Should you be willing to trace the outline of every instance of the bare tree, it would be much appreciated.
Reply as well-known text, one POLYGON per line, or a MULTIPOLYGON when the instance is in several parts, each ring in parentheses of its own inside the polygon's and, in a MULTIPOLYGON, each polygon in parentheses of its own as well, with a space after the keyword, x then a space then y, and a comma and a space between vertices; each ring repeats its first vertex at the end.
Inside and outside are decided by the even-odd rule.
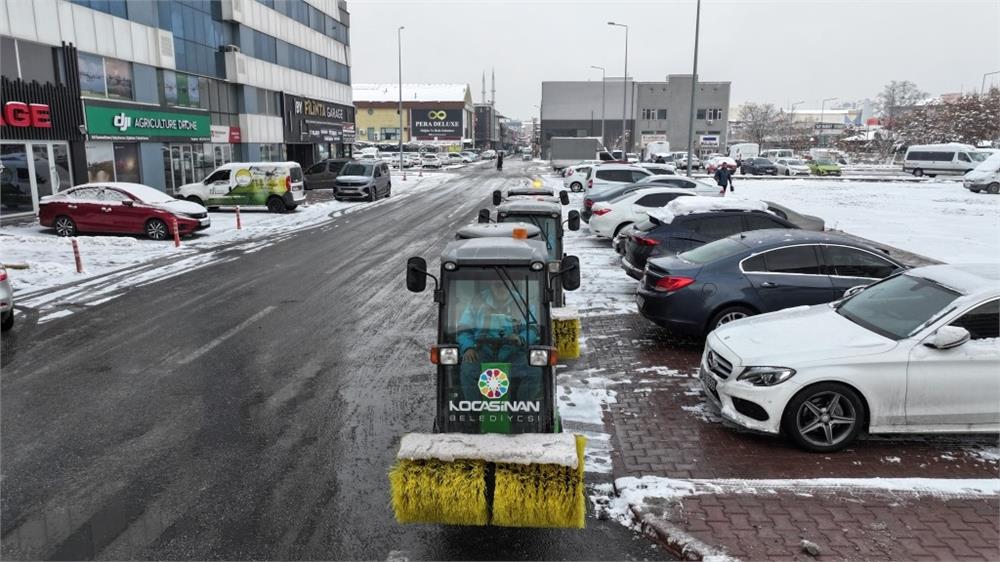
POLYGON ((901 117, 919 102, 927 97, 927 93, 922 91, 912 82, 906 80, 900 81, 893 80, 888 83, 879 94, 876 101, 876 109, 881 113, 883 127, 891 131, 897 129, 901 117))
POLYGON ((771 103, 746 103, 739 109, 739 117, 746 135, 751 141, 760 144, 767 137, 777 132, 782 120, 781 112, 771 103))

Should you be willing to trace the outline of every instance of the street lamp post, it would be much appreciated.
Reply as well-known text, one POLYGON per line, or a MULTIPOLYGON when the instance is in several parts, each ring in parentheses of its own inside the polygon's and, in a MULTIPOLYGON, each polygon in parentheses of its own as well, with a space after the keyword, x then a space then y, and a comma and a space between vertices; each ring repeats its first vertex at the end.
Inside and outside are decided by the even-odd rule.
POLYGON ((623 88, 623 104, 622 127, 622 137, 621 146, 622 158, 625 159, 626 147, 626 117, 628 90, 627 87, 627 73, 628 51, 628 37, 629 27, 625 24, 621 24, 609 21, 607 25, 625 28, 625 52, 624 65, 623 88))
POLYGON ((794 111, 795 107, 805 102, 804 101, 801 101, 790 104, 789 118, 787 134, 788 134, 789 148, 791 148, 792 138, 792 130, 794 118, 794 111))
POLYGON ((986 77, 990 75, 1000 74, 1000 70, 996 71, 990 72, 984 74, 981 89, 981 95, 985 93, 985 89, 986 77))
POLYGON ((602 72, 602 102, 601 125, 601 131, 602 145, 606 145, 605 129, 606 105, 606 70, 604 67, 591 65, 591 69, 600 69, 602 72))
POLYGON ((542 107, 539 105, 533 105, 533 107, 537 108, 539 113, 537 130, 533 131, 533 134, 537 135, 538 139, 536 143, 533 137, 532 141, 533 145, 537 146, 537 156, 541 158, 542 132, 541 130, 542 126, 542 107))
POLYGON ((404 165, 403 140, 403 120, 402 97, 402 76, 401 53, 401 32, 406 26, 399 26, 397 31, 398 55, 398 75, 399 103, 398 107, 399 121, 399 130, 398 134, 399 144, 399 169, 402 175, 402 180, 406 182, 406 177, 404 165))
POLYGON ((700 24, 700 0, 698 0, 696 7, 696 23, 693 63, 691 99, 688 140, 686 165, 687 171, 687 176, 691 178, 691 166, 693 147, 693 143, 696 100, 695 101, 697 82, 698 51, 700 24))
POLYGON ((825 146, 824 137, 823 135, 824 131, 825 103, 829 101, 833 101, 838 99, 836 96, 831 98, 827 98, 822 100, 821 108, 821 112, 819 124, 819 128, 818 137, 820 146, 825 146))

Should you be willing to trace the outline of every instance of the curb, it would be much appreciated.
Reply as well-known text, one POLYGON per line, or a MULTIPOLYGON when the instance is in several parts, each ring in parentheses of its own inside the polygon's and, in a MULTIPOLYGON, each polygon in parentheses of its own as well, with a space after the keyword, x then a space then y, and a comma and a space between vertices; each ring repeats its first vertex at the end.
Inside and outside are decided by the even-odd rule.
POLYGON ((659 544, 671 554, 681 560, 700 561, 707 559, 720 558, 736 562, 737 559, 729 557, 722 548, 710 546, 702 541, 693 537, 675 525, 667 521, 642 512, 634 506, 630 505, 629 508, 633 516, 634 521, 640 526, 642 533, 659 544))

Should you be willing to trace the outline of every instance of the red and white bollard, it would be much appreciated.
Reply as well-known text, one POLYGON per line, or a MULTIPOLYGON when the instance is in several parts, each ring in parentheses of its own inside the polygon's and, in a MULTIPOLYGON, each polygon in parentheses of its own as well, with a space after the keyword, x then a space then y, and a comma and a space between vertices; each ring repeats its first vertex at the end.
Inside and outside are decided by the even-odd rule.
POLYGON ((174 241, 175 247, 180 247, 180 238, 179 229, 176 217, 171 217, 170 221, 173 234, 174 241))
POLYGON ((242 230, 241 218, 240 211, 240 207, 236 205, 235 211, 236 225, 236 229, 238 230, 242 230))
POLYGON ((74 237, 71 241, 74 255, 76 270, 77 273, 83 273, 83 269, 81 257, 77 240, 74 237))

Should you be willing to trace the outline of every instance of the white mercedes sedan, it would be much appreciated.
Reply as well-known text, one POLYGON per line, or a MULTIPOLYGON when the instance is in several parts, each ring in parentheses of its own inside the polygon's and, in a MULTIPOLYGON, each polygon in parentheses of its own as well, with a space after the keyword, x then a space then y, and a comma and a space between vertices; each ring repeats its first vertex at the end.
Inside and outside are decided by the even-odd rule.
POLYGON ((720 409, 724 417, 746 428, 773 434, 784 434, 805 450, 830 453, 848 446, 862 433, 999 433, 1000 425, 1000 264, 982 265, 937 265, 908 270, 868 286, 849 289, 846 297, 833 303, 792 309, 742 319, 722 326, 708 336, 699 371, 705 393, 720 409))

